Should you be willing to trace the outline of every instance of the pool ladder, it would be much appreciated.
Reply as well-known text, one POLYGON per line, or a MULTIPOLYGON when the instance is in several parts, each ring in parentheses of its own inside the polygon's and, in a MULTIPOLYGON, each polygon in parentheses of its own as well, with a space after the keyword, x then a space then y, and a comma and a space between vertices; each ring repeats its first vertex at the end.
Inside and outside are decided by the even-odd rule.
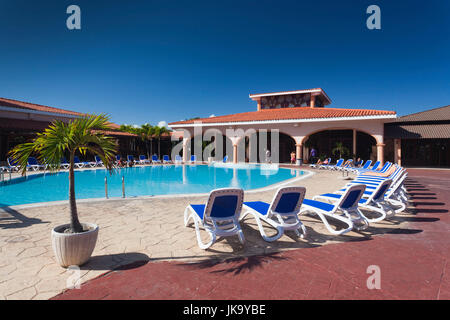
MULTIPOLYGON (((108 196, 108 182, 107 177, 106 175, 104 180, 105 182, 105 197, 106 199, 110 198, 108 196)), ((122 177, 122 198, 123 198, 127 197, 125 195, 125 180, 123 174, 122 177)))

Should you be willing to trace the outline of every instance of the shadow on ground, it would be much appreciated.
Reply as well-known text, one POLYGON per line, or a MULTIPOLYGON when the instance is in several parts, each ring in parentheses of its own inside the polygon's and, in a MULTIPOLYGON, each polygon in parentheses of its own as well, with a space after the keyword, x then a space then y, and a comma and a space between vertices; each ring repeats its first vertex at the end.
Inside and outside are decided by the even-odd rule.
POLYGON ((32 225, 37 224, 50 223, 37 218, 30 218, 24 215, 18 211, 9 207, 0 207, 0 228, 4 229, 19 228, 23 228, 28 227, 32 225))

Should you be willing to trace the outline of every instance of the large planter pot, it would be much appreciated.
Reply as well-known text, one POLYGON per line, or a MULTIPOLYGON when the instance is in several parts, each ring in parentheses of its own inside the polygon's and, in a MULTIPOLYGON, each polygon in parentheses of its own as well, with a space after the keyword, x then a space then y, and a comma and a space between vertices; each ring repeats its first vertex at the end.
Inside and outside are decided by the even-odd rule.
POLYGON ((61 233, 70 226, 69 224, 61 225, 54 228, 51 233, 53 250, 58 263, 63 267, 74 265, 80 266, 89 260, 95 247, 98 235, 99 228, 96 224, 88 223, 82 223, 84 229, 89 228, 89 231, 81 233, 61 233))

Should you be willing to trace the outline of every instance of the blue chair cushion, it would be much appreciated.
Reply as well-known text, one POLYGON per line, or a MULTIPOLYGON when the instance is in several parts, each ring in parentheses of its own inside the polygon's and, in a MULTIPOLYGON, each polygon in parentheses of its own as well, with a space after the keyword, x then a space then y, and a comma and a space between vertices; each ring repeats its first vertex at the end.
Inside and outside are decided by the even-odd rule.
POLYGON ((331 198, 340 199, 342 195, 329 193, 325 193, 327 194, 322 194, 321 196, 329 197, 331 198))
POLYGON ((202 204, 192 204, 190 205, 194 212, 201 218, 199 219, 203 219, 203 217, 206 205, 202 204))
POLYGON ((304 199, 303 202, 305 204, 328 212, 333 210, 334 209, 334 205, 331 205, 331 204, 319 201, 307 199, 304 199))
POLYGON ((262 215, 266 215, 268 212, 270 205, 270 204, 265 202, 259 201, 255 201, 251 202, 244 202, 245 205, 251 208, 256 211, 262 215))
POLYGON ((294 211, 296 207, 300 197, 300 193, 298 192, 293 192, 289 193, 283 193, 274 211, 278 213, 289 213, 294 211))
POLYGON ((341 208, 346 209, 350 208, 354 206, 356 202, 356 200, 360 195, 363 192, 360 190, 355 190, 351 191, 341 205, 341 208))
POLYGON ((220 218, 225 218, 234 216, 236 212, 236 209, 238 200, 238 196, 236 195, 225 195, 221 196, 217 196, 214 201, 211 211, 210 215, 211 217, 220 218))

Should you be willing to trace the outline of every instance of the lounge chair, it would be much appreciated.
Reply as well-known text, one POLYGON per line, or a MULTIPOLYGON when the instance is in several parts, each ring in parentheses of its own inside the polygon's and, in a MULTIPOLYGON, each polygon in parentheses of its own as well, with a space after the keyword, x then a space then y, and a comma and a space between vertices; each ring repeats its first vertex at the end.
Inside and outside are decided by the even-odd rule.
POLYGON ((298 214, 306 192, 305 187, 283 187, 278 190, 271 203, 261 202, 263 201, 244 202, 243 207, 244 214, 240 217, 240 222, 249 214, 253 215, 257 223, 261 235, 264 240, 270 242, 279 239, 283 234, 285 230, 294 230, 297 236, 305 237, 306 233, 306 229, 298 217, 298 214), (266 222, 277 230, 277 234, 271 237, 267 236, 262 225, 261 220, 266 222))
POLYGON ((120 155, 116 155, 115 157, 116 161, 115 159, 115 165, 118 165, 121 159, 121 156, 120 155))
POLYGON ((343 165, 343 166, 335 168, 339 171, 348 171, 354 168, 353 165, 353 159, 348 159, 347 162, 349 162, 343 165))
POLYGON ((133 155, 127 155, 127 162, 128 164, 132 163, 133 165, 139 162, 135 160, 133 155))
POLYGON ((358 172, 359 173, 361 174, 367 172, 377 172, 375 171, 379 169, 378 168, 381 163, 380 161, 376 161, 371 168, 364 169, 360 168, 357 168, 358 172))
POLYGON ((329 166, 331 166, 331 158, 328 158, 327 160, 327 164, 321 164, 318 169, 328 169, 329 166))
POLYGON ((103 162, 100 157, 96 155, 95 157, 94 155, 95 165, 95 166, 100 167, 104 166, 103 162))
POLYGON ((29 157, 27 163, 27 168, 34 171, 37 171, 41 169, 44 169, 48 166, 39 163, 36 158, 32 157, 29 157))
POLYGON ((74 165, 78 168, 91 167, 92 167, 92 162, 80 161, 79 157, 78 156, 74 156, 74 165))
POLYGON ((19 166, 18 161, 12 158, 8 157, 7 159, 7 163, 8 165, 9 171, 18 171, 20 168, 20 164, 19 166))
MULTIPOLYGON (((379 184, 375 190, 371 192, 369 196, 364 198, 364 193, 358 203, 358 206, 365 209, 376 212, 380 214, 380 216, 373 218, 369 218, 361 212, 361 213, 366 219, 369 223, 374 222, 378 222, 388 217, 392 217, 395 213, 391 206, 385 199, 385 195, 391 185, 392 180, 388 179, 379 184)), ((327 200, 334 203, 340 200, 343 194, 333 193, 325 193, 327 194, 318 195, 312 198, 314 200, 318 199, 327 200)))
POLYGON ((139 158, 138 162, 141 164, 151 164, 151 161, 148 159, 147 158, 145 155, 140 155, 139 158))
POLYGON ((223 188, 211 191, 206 204, 192 204, 187 206, 184 213, 184 223, 186 227, 192 217, 194 223, 198 244, 201 249, 207 249, 215 242, 217 236, 231 236, 238 235, 240 241, 243 245, 245 239, 238 220, 242 207, 244 192, 242 189, 223 188), (205 244, 202 242, 200 234, 200 227, 203 227, 211 237, 210 241, 205 244))
POLYGON ((190 162, 190 164, 196 163, 197 159, 196 161, 196 155, 191 155, 190 162))
POLYGON ((339 168, 341 168, 344 162, 344 159, 342 158, 340 158, 335 165, 330 165, 326 167, 327 169, 334 170, 339 170, 339 168))
POLYGON ((368 221, 362 214, 358 208, 358 203, 365 189, 365 186, 361 184, 357 184, 349 187, 342 196, 339 201, 334 204, 332 204, 315 200, 304 199, 300 210, 300 214, 307 213, 313 213, 318 215, 330 233, 337 235, 341 235, 350 231, 354 228, 358 230, 362 230, 368 227, 368 221), (326 217, 336 219, 346 224, 347 228, 340 230, 336 230, 331 227, 326 217), (356 223, 361 223, 361 226, 356 226, 356 223))
POLYGON ((225 163, 229 162, 228 161, 228 155, 225 155, 222 162, 225 163))
POLYGON ((171 163, 172 163, 172 162, 169 157, 168 155, 163 155, 163 162, 164 164, 171 163))
POLYGON ((372 162, 372 160, 367 160, 364 164, 363 166, 358 168, 359 167, 352 168, 351 172, 357 173, 367 170, 370 166, 372 162))
POLYGON ((60 168, 65 169, 69 169, 70 165, 65 157, 64 157, 61 159, 60 168))
POLYGON ((320 160, 319 158, 316 162, 316 163, 308 165, 312 168, 317 168, 318 164, 320 160))
POLYGON ((157 158, 159 157, 156 155, 152 155, 152 159, 151 162, 154 163, 159 163, 160 165, 161 161, 157 158))
POLYGON ((175 155, 175 164, 182 164, 183 161, 181 156, 179 155, 175 155))

